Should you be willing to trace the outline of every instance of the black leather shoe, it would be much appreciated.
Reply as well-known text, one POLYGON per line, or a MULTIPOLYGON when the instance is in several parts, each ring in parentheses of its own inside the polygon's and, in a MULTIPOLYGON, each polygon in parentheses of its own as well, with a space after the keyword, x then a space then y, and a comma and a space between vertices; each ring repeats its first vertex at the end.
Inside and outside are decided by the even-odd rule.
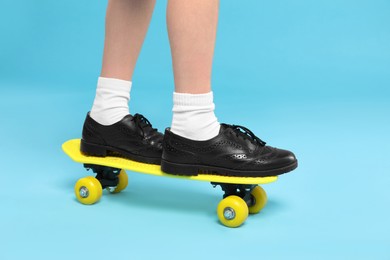
POLYGON ((82 133, 82 137, 80 149, 82 153, 92 156, 108 156, 106 155, 125 157, 132 160, 145 163, 156 164, 160 164, 161 160, 163 134, 158 132, 145 117, 139 114, 125 116, 122 120, 112 125, 106 126, 100 124, 91 118, 88 113, 85 120, 82 133))
POLYGON ((252 177, 262 177, 279 175, 294 170, 297 166, 297 160, 295 156, 292 152, 267 146, 265 142, 256 137, 250 130, 244 127, 235 125, 221 124, 220 132, 217 136, 209 140, 203 141, 195 141, 181 137, 171 132, 169 128, 165 131, 163 142, 163 151, 161 165, 162 172, 178 175, 188 175, 207 174, 229 176, 252 177))

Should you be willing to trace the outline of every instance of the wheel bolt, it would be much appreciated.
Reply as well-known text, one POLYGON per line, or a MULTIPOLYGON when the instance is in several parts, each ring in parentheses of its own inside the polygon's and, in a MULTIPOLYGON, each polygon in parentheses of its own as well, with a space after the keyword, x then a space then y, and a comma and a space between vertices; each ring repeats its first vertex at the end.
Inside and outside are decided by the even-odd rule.
POLYGON ((231 220, 235 218, 235 212, 233 208, 229 207, 228 207, 224 209, 224 218, 228 220, 231 220))
POLYGON ((87 198, 89 195, 89 191, 85 186, 81 186, 83 187, 80 187, 79 192, 80 196, 83 198, 87 198))

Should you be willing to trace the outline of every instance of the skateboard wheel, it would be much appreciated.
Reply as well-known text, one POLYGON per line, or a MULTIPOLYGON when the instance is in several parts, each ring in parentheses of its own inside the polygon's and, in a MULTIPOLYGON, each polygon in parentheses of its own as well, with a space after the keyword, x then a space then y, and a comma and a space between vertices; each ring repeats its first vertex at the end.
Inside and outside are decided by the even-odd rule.
POLYGON ((118 175, 118 180, 119 180, 118 184, 114 190, 113 189, 112 193, 118 193, 120 192, 126 188, 128 184, 128 176, 125 170, 123 168, 118 175))
POLYGON ((248 207, 245 201, 241 197, 234 195, 232 195, 222 199, 217 208, 217 214, 219 219, 222 224, 228 227, 238 227, 244 223, 248 216, 248 207))
POLYGON ((79 179, 76 183, 74 190, 77 199, 80 203, 88 205, 96 203, 101 198, 102 194, 102 187, 99 181, 95 178, 91 176, 90 176, 79 179))
POLYGON ((267 196, 265 191, 262 187, 258 186, 256 186, 251 192, 251 202, 249 206, 248 205, 249 213, 252 214, 256 214, 260 212, 265 206, 267 202, 267 196))

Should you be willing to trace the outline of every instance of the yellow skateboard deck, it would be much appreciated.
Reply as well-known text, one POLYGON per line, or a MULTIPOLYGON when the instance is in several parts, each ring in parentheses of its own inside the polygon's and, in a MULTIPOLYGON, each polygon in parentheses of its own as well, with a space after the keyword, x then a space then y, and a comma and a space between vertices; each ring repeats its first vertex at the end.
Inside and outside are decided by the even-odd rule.
POLYGON ((169 177, 192 180, 193 180, 222 183, 239 184, 265 184, 273 182, 277 180, 277 176, 265 177, 233 177, 212 175, 200 174, 196 176, 184 176, 167 174, 162 172, 159 165, 156 165, 138 162, 123 158, 110 156, 104 157, 84 156, 80 151, 80 139, 72 139, 62 144, 62 149, 70 158, 76 162, 86 164, 93 164, 123 169, 135 172, 165 177, 169 177))

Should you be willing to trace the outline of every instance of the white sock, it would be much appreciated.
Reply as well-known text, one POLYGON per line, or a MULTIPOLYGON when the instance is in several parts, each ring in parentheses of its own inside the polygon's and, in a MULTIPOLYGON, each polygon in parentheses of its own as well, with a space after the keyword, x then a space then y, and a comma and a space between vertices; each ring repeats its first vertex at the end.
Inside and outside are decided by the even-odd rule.
POLYGON ((173 118, 171 127, 171 131, 175 134, 189 139, 201 141, 202 140, 208 140, 218 135, 220 129, 220 125, 214 113, 215 106, 213 100, 213 91, 205 94, 194 94, 178 93, 174 92, 173 97, 173 118))
POLYGON ((129 108, 128 103, 130 99, 130 93, 132 82, 130 81, 123 80, 112 78, 99 77, 97 85, 96 94, 92 108, 90 112, 90 115, 94 120, 103 125, 111 125, 119 121, 124 117, 129 114, 129 108))

